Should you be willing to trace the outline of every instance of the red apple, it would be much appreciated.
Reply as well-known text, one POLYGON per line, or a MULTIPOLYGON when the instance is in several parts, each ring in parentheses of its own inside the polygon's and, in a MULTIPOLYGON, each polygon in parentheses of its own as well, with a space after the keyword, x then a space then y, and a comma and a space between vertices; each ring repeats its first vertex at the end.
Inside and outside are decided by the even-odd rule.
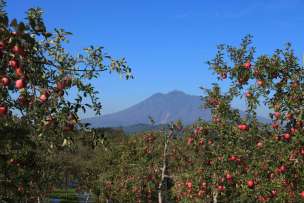
POLYGON ((259 141, 260 142, 257 142, 256 146, 257 148, 261 148, 263 145, 263 143, 259 141))
POLYGON ((194 139, 191 137, 190 136, 187 140, 187 144, 189 145, 193 143, 194 139))
POLYGON ((19 67, 15 69, 15 73, 17 77, 23 77, 24 75, 22 68, 19 67))
POLYGON ((3 78, 2 76, 1 82, 3 86, 8 86, 10 83, 10 79, 8 77, 4 76, 3 78))
POLYGON ((282 165, 278 167, 278 171, 281 173, 285 173, 287 170, 285 166, 283 165, 282 165))
POLYGON ((18 192, 23 193, 24 192, 24 188, 21 186, 18 187, 18 192))
POLYGON ((226 179, 229 183, 230 182, 233 180, 233 176, 232 175, 228 173, 227 175, 226 173, 226 179))
POLYGON ((250 129, 249 128, 248 125, 244 124, 240 124, 239 126, 238 124, 238 128, 242 131, 246 131, 250 129))
POLYGON ((244 65, 244 66, 246 69, 250 69, 251 65, 250 61, 247 61, 244 65))
POLYGON ((203 145, 204 143, 204 139, 202 138, 201 140, 200 138, 199 145, 203 145))
POLYGON ((280 119, 278 118, 282 115, 281 114, 280 112, 274 112, 274 116, 276 119, 280 119))
POLYGON ((304 192, 303 190, 300 194, 301 198, 304 199, 304 192))
POLYGON ((297 132, 297 129, 293 127, 290 129, 290 134, 293 135, 297 132))
POLYGON ((57 84, 57 87, 58 90, 62 90, 66 87, 65 86, 64 82, 57 82, 56 86, 57 84))
POLYGON ((277 195, 277 190, 272 190, 271 193, 272 198, 276 197, 277 195))
POLYGON ((248 188, 252 189, 252 187, 253 189, 255 184, 254 180, 248 180, 247 183, 248 188))
POLYGON ((26 84, 25 80, 23 79, 18 79, 20 80, 16 80, 15 85, 15 86, 17 89, 21 89, 25 88, 26 84))
POLYGON ((260 75, 260 70, 259 69, 255 69, 254 71, 254 75, 257 79, 260 75))
POLYGON ((0 50, 3 50, 5 47, 5 45, 3 41, 0 41, 0 50))
POLYGON ((293 116, 292 115, 290 112, 287 112, 285 115, 288 120, 291 120, 293 116))
POLYGON ((219 185, 218 187, 218 191, 222 191, 221 192, 225 190, 225 187, 223 185, 219 185))
POLYGON ((303 146, 300 150, 300 153, 303 157, 304 155, 304 148, 303 146))
POLYGON ((44 94, 42 94, 39 98, 41 103, 45 103, 47 101, 48 97, 44 94))
POLYGON ((213 122, 216 123, 220 123, 221 121, 222 120, 218 117, 213 117, 213 122))
POLYGON ((0 107, 0 116, 4 116, 7 115, 8 108, 7 107, 7 106, 1 104, 0 107))
POLYGON ((8 62, 9 66, 10 66, 14 69, 16 69, 18 66, 18 61, 14 59, 13 59, 8 62))
POLYGON ((193 185, 191 181, 187 181, 186 183, 186 187, 189 189, 193 189, 192 188, 193 185))
POLYGON ((13 165, 17 164, 17 161, 15 159, 11 158, 9 161, 10 164, 13 165))
POLYGON ((231 161, 236 161, 238 157, 234 155, 232 155, 228 157, 228 160, 231 161))
POLYGON ((292 136, 288 133, 284 133, 286 134, 283 134, 283 139, 286 141, 290 141, 291 137, 292 136))
POLYGON ((253 95, 249 92, 246 92, 245 95, 247 98, 252 96, 253 95))
POLYGON ((278 123, 274 122, 272 125, 273 130, 274 129, 278 129, 279 125, 278 123))
POLYGON ((264 85, 264 81, 262 80, 258 80, 257 83, 259 86, 263 86, 264 85))
POLYGON ((201 127, 197 127, 196 129, 195 127, 194 134, 197 135, 198 135, 202 132, 203 128, 201 127))
POLYGON ((15 54, 19 54, 22 55, 24 53, 22 48, 20 46, 16 45, 12 48, 12 52, 15 54))
POLYGON ((51 92, 51 91, 47 89, 48 90, 44 90, 44 96, 45 94, 48 98, 50 96, 51 92))

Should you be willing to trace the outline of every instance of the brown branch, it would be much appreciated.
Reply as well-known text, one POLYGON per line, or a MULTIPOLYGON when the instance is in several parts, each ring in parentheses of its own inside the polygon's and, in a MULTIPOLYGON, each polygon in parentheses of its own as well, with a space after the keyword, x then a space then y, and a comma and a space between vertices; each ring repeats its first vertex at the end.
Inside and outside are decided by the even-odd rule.
MULTIPOLYGON (((164 144, 163 161, 163 166, 161 170, 162 172, 161 179, 158 189, 158 202, 161 203, 166 202, 165 198, 164 200, 163 189, 165 181, 165 178, 169 176, 166 175, 167 165, 167 156, 168 150, 169 138, 170 137, 166 136, 165 144, 164 144)), ((164 189, 167 190, 167 188, 164 189)))
POLYGON ((93 70, 79 69, 65 69, 63 70, 78 72, 85 72, 90 71, 99 72, 103 72, 107 70, 107 69, 93 70))

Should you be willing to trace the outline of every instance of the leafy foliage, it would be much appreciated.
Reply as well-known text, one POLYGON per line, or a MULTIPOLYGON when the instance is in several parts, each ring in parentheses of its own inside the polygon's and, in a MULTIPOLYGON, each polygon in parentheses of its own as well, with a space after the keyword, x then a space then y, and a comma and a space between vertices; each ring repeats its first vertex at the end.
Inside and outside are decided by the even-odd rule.
POLYGON ((1 157, 0 188, 0 199, 8 201, 24 201, 44 198, 56 182, 60 161, 54 162, 57 153, 61 152, 64 147, 71 147, 76 134, 71 133, 75 129, 83 129, 88 126, 79 122, 78 113, 89 108, 99 114, 102 107, 97 96, 97 92, 89 81, 94 78, 99 78, 103 72, 116 72, 122 77, 132 79, 131 69, 127 64, 125 59, 115 59, 105 52, 103 48, 91 46, 84 49, 84 52, 76 56, 71 55, 65 48, 70 33, 62 29, 56 29, 52 32, 48 31, 42 18, 43 12, 38 8, 32 8, 28 10, 25 22, 19 22, 15 19, 9 20, 5 10, 5 1, 0 1, 0 119, 0 153, 1 157), (71 97, 72 92, 76 93, 76 97, 71 97))

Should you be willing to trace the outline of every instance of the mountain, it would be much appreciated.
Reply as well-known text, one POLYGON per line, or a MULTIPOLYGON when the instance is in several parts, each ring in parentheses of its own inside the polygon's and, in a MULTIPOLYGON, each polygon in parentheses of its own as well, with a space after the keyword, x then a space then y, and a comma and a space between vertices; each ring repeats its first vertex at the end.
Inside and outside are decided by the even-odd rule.
POLYGON ((153 95, 145 100, 126 109, 112 114, 105 115, 101 117, 96 117, 85 119, 84 118, 84 122, 90 123, 92 127, 112 127, 127 126, 139 124, 150 124, 149 117, 150 116, 153 118, 156 124, 165 124, 171 121, 175 121, 179 119, 185 124, 190 124, 194 122, 199 118, 209 121, 211 117, 210 109, 201 109, 202 101, 200 96, 194 96, 186 94, 180 91, 173 91, 166 94, 158 93, 153 95))
POLYGON ((130 134, 145 132, 150 131, 155 131, 167 129, 170 127, 166 124, 153 125, 149 124, 134 124, 136 125, 131 125, 122 127, 118 127, 120 128, 125 132, 123 133, 130 134))
MULTIPOLYGON (((173 91, 166 94, 160 93, 155 94, 145 100, 126 109, 112 114, 105 115, 101 117, 96 117, 84 119, 83 122, 90 123, 92 127, 121 127, 125 130, 131 132, 135 132, 139 129, 148 129, 155 128, 150 125, 149 116, 151 116, 154 120, 156 125, 166 124, 172 121, 181 120, 185 125, 192 124, 200 118, 206 121, 211 121, 211 113, 210 109, 203 109, 202 106, 203 101, 200 96, 195 96, 186 94, 180 91, 173 91)), ((257 117, 260 121, 265 123, 269 123, 268 119, 261 117, 257 117)), ((245 116, 244 112, 240 111, 241 116, 245 116)))

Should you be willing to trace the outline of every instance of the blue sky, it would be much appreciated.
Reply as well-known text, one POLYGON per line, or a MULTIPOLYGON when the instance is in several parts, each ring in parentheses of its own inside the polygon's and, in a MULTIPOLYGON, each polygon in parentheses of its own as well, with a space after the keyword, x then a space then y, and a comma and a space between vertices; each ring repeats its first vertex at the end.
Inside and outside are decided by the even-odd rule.
MULTIPOLYGON (((66 0, 28 0, 24 1, 16 0, 8 0, 7 10, 10 16, 19 19, 23 18, 27 9, 31 7, 41 7, 45 12, 44 17, 49 28, 62 27, 74 34, 71 38, 69 48, 72 52, 79 52, 82 48, 92 44, 104 46, 108 53, 116 57, 126 57, 129 64, 133 69, 135 79, 131 81, 122 80, 113 75, 105 75, 94 83, 99 91, 104 108, 103 113, 109 113, 123 109, 144 99, 157 92, 165 93, 177 89, 190 94, 201 95, 200 86, 209 87, 216 79, 208 68, 205 62, 214 56, 217 44, 224 43, 237 45, 246 34, 253 34, 254 42, 258 53, 271 53, 274 49, 283 47, 286 42, 291 42, 298 55, 302 57, 304 46, 304 17, 303 13, 304 7, 304 2, 300 0, 257 0, 253 1, 233 0, 229 1, 223 0, 189 0, 185 1, 179 0, 107 0, 70 1, 66 0)), ((221 83, 224 88, 229 83, 221 83)), ((242 107, 241 103, 237 102, 236 105, 242 107)))

